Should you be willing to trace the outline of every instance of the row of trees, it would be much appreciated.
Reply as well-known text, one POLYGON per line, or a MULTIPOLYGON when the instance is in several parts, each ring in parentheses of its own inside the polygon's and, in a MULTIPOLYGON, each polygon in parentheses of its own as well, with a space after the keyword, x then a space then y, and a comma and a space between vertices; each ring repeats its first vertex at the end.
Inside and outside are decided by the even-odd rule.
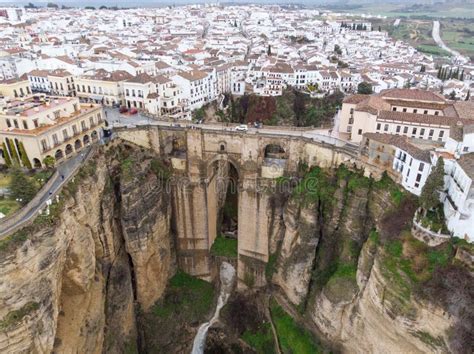
POLYGON ((461 81, 465 80, 464 79, 464 69, 461 71, 459 67, 453 70, 453 68, 449 67, 439 67, 438 71, 437 78, 444 81, 446 80, 453 79, 457 79, 461 81))
POLYGON ((347 24, 344 22, 341 23, 341 28, 348 28, 354 30, 362 30, 366 31, 367 30, 367 26, 362 24, 358 24, 352 23, 352 26, 351 24, 347 24))

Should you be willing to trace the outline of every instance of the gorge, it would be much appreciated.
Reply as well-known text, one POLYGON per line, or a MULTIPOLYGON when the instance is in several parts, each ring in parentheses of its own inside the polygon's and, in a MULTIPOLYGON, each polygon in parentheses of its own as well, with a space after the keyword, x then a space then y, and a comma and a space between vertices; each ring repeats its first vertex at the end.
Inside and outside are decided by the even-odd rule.
POLYGON ((249 333, 267 338, 266 352, 298 352, 284 335, 280 312, 292 317, 305 335, 319 338, 314 345, 320 351, 371 353, 402 352, 419 353, 472 352, 473 298, 472 271, 462 254, 472 252, 471 246, 459 239, 431 248, 412 236, 410 226, 418 201, 403 191, 384 174, 368 179, 353 159, 334 155, 328 156, 324 147, 314 150, 295 141, 281 142, 282 150, 264 148, 278 140, 259 141, 247 140, 237 145, 236 140, 206 139, 221 153, 206 154, 210 151, 194 131, 183 137, 177 133, 150 131, 125 134, 94 154, 62 192, 58 202, 51 206, 49 215, 39 215, 33 223, 0 242, 0 352, 81 352, 85 353, 190 352, 199 326, 211 318, 218 300, 212 282, 218 287, 218 269, 224 261, 236 265, 238 284, 216 324, 209 329, 205 352, 262 352, 249 333), (211 247, 221 232, 234 233, 237 225, 237 257, 210 254, 211 247), (229 185, 232 178, 238 181, 238 198, 229 204, 229 185), (230 204, 239 211, 235 221, 223 210, 230 204), (282 174, 276 160, 285 160, 282 174))

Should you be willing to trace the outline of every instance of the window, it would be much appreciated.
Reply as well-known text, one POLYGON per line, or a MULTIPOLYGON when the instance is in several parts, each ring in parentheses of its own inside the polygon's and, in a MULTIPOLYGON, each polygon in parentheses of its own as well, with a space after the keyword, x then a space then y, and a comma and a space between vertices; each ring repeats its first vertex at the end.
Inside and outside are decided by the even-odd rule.
POLYGON ((463 152, 468 152, 469 151, 469 147, 468 146, 464 146, 466 147, 463 147, 463 152))
POLYGON ((28 130, 28 126, 27 121, 23 120, 22 122, 23 124, 23 128, 27 130, 28 130))
POLYGON ((392 111, 397 111, 397 109, 398 108, 394 107, 393 106, 392 111))
POLYGON ((11 122, 10 119, 6 119, 6 123, 8 128, 12 127, 11 126, 11 122))
POLYGON ((58 110, 54 112, 54 115, 55 119, 61 118, 60 117, 60 110, 58 110))
POLYGON ((42 139, 41 142, 42 150, 44 151, 48 150, 48 148, 47 141, 44 139, 42 139))
POLYGON ((68 135, 67 129, 65 129, 62 131, 64 140, 67 140, 69 138, 68 135))
POLYGON ((421 128, 420 132, 420 136, 423 136, 425 133, 425 128, 421 128))
POLYGON ((385 132, 387 132, 389 127, 389 125, 387 124, 385 124, 384 129, 385 132))
POLYGON ((73 106, 74 111, 77 112, 78 110, 78 104, 76 103, 74 103, 73 106))
POLYGON ((405 134, 409 133, 408 132, 408 127, 405 126, 403 132, 405 134))
POLYGON ((39 126, 38 119, 34 119, 33 122, 35 128, 38 128, 39 126))
POLYGON ((435 111, 434 115, 438 116, 439 115, 439 111, 435 111))
POLYGON ((15 118, 14 121, 13 119, 14 127, 18 129, 19 127, 18 122, 15 118))
POLYGON ((439 133, 439 138, 442 138, 444 136, 444 132, 442 129, 439 133))
POLYGON ((417 182, 414 184, 415 188, 418 188, 419 187, 419 183, 417 182))
POLYGON ((424 167, 424 163, 420 163, 419 166, 419 171, 423 171, 424 167))
POLYGON ((351 108, 350 111, 351 116, 354 112, 354 108, 351 108))
POLYGON ((91 127, 92 126, 94 125, 94 119, 92 115, 89 119, 91 127))
POLYGON ((430 129, 429 134, 430 139, 434 134, 434 129, 430 129))
POLYGON ((378 122, 376 130, 379 131, 381 127, 381 124, 379 123, 378 122))
POLYGON ((58 139, 57 134, 53 134, 52 137, 54 145, 59 145, 59 143, 58 139))
POLYGON ((396 133, 400 133, 401 127, 402 126, 397 126, 396 129, 396 133))
POLYGON ((425 110, 424 113, 425 115, 428 114, 428 110, 425 110))
POLYGON ((81 126, 82 130, 86 130, 87 128, 86 129, 86 125, 85 121, 81 121, 81 126))
POLYGON ((359 129, 358 131, 358 135, 362 135, 362 129, 359 129))
POLYGON ((416 182, 420 182, 421 178, 422 175, 419 173, 418 173, 416 178, 416 182))
POLYGON ((412 130, 412 134, 415 135, 417 131, 417 129, 415 126, 412 130))
POLYGON ((78 134, 78 132, 76 124, 75 124, 73 125, 72 126, 73 134, 76 135, 78 134))
POLYGON ((413 112, 415 115, 417 113, 417 109, 414 109, 413 112))
POLYGON ((98 112, 97 117, 97 118, 100 123, 101 119, 101 114, 99 113, 98 112))
POLYGON ((407 112, 407 108, 403 108, 403 112, 407 112))

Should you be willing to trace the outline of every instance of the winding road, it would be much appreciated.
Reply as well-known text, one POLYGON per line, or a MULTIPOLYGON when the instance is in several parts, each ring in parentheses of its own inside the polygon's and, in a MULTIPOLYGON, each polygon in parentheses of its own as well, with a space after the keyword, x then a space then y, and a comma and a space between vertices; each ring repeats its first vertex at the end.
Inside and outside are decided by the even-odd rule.
POLYGON ((432 37, 439 47, 453 55, 455 58, 455 60, 461 63, 465 63, 468 62, 468 59, 460 54, 459 52, 452 49, 447 46, 446 45, 443 41, 440 34, 440 22, 438 21, 433 21, 432 37))
POLYGON ((47 200, 51 199, 61 188, 64 184, 68 182, 70 178, 78 169, 91 151, 91 147, 87 147, 78 154, 70 158, 58 166, 56 171, 52 177, 52 181, 48 181, 46 185, 40 190, 34 199, 20 210, 18 215, 22 216, 18 219, 9 219, 3 220, 0 224, 0 240, 6 236, 11 234, 22 227, 34 218, 46 204, 47 200))

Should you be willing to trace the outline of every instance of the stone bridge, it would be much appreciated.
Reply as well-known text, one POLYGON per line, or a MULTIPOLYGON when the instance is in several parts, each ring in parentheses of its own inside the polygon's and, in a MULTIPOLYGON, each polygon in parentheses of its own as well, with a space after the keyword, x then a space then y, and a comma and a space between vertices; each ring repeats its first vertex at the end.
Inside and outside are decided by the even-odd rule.
POLYGON ((268 261, 270 252, 271 224, 271 195, 263 188, 274 182, 275 177, 295 175, 301 162, 309 166, 332 167, 342 163, 363 168, 367 174, 380 175, 381 171, 372 166, 367 166, 358 159, 357 147, 351 146, 336 146, 303 136, 300 132, 289 131, 287 135, 268 132, 239 133, 235 131, 200 128, 166 127, 156 125, 116 129, 115 134, 122 139, 155 151, 160 155, 170 159, 174 178, 179 177, 172 186, 174 222, 173 229, 176 235, 178 260, 180 267, 191 274, 210 280, 214 275, 209 251, 217 233, 218 212, 222 191, 219 186, 218 177, 222 170, 219 166, 232 165, 238 173, 238 266, 239 284, 243 284, 244 276, 250 274, 256 286, 265 284, 265 266, 268 261))

